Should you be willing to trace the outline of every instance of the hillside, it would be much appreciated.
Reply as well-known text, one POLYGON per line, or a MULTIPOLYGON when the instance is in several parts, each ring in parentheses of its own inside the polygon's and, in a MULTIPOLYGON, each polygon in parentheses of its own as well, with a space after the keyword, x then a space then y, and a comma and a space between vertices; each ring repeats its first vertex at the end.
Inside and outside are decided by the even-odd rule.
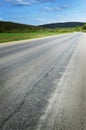
POLYGON ((7 32, 33 32, 39 29, 38 28, 38 27, 35 26, 22 24, 10 22, 2 21, 0 21, 0 33, 7 32))
POLYGON ((61 31, 61 28, 65 28, 63 29, 68 28, 66 29, 71 28, 73 28, 78 26, 82 26, 86 23, 80 22, 72 22, 58 23, 52 23, 43 25, 35 26, 23 24, 10 22, 2 21, 0 21, 0 33, 20 33, 35 32, 39 32, 41 29, 41 27, 43 32, 44 30, 45 32, 46 28, 51 29, 52 29, 52 30, 56 28, 60 28, 61 31))
POLYGON ((79 26, 82 26, 86 23, 80 22, 67 22, 63 23, 53 23, 49 24, 41 25, 38 27, 47 28, 52 28, 50 29, 59 28, 71 28, 79 26))

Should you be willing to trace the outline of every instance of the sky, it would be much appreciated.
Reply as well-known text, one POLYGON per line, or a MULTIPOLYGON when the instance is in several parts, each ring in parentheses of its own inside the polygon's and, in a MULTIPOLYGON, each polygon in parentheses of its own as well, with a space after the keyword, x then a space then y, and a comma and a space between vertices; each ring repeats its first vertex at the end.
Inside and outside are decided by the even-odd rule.
POLYGON ((69 22, 73 21, 82 22, 86 22, 86 0, 0 0, 0 20, 21 23, 32 25, 39 25, 51 23, 69 22))

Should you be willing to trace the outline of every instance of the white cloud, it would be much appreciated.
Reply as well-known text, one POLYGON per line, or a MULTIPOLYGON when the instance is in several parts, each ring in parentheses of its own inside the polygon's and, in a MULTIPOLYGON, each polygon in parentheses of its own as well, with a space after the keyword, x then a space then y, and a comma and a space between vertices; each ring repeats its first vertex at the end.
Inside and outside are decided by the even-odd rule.
POLYGON ((64 6, 56 7, 52 7, 46 6, 40 10, 44 11, 58 11, 69 8, 71 7, 68 5, 62 5, 64 6))
POLYGON ((46 22, 46 19, 42 18, 33 18, 33 21, 39 25, 40 24, 42 24, 46 22))
POLYGON ((25 6, 34 4, 38 4, 50 2, 55 2, 55 0, 5 0, 5 2, 7 2, 9 4, 17 6, 25 6))
POLYGON ((62 6, 61 7, 61 8, 66 9, 66 8, 70 8, 70 5, 64 5, 62 6))
POLYGON ((59 7, 55 7, 54 6, 53 11, 58 11, 62 9, 59 7))
POLYGON ((41 3, 50 2, 55 2, 57 0, 30 0, 28 1, 35 2, 41 3))
POLYGON ((24 6, 31 5, 31 3, 27 0, 7 0, 5 1, 12 5, 19 6, 24 6))
POLYGON ((47 6, 43 8, 43 10, 48 11, 53 11, 53 8, 49 7, 48 8, 47 6))
POLYGON ((42 9, 40 10, 45 11, 58 11, 62 9, 59 7, 49 7, 47 6, 42 9))

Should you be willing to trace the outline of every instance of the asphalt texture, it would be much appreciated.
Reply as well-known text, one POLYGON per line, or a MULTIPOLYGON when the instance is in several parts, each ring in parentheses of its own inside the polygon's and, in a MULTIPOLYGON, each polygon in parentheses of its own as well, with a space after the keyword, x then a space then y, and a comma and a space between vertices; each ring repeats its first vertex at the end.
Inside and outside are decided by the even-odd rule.
POLYGON ((86 34, 80 32, 78 33, 74 33, 40 39, 33 40, 16 43, 8 44, 4 44, 0 45, 0 130, 86 130, 86 34))

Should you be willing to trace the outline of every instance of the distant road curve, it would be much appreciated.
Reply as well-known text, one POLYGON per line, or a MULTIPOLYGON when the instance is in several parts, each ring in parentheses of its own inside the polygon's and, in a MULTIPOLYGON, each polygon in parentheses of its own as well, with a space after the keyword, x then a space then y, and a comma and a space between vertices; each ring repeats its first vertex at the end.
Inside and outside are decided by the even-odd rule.
POLYGON ((6 45, 7 44, 0 45, 0 130, 86 130, 86 34, 80 32, 78 33, 74 33, 57 36, 27 41, 19 42, 6 45))

